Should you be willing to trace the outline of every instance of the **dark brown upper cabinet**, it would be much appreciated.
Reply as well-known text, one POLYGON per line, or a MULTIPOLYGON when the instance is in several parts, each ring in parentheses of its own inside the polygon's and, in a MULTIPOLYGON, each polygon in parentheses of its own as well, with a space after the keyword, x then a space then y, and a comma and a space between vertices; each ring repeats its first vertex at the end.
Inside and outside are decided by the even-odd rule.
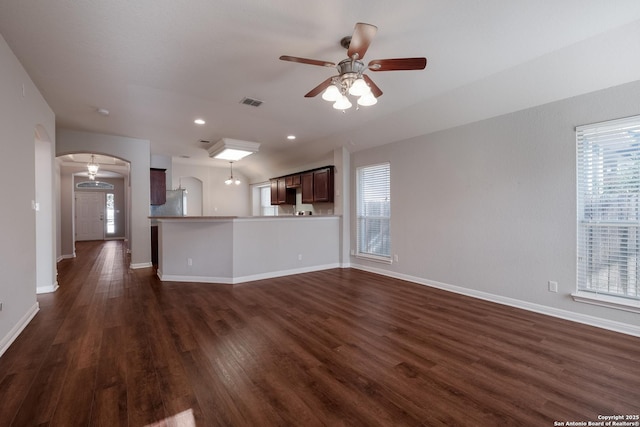
POLYGON ((301 175, 299 174, 295 175, 286 176, 285 178, 286 184, 286 188, 299 188, 301 185, 301 175))
POLYGON ((285 177, 280 178, 275 178, 271 180, 271 205, 281 205, 285 204, 294 205, 295 203, 295 188, 287 188, 287 185, 285 177))
POLYGON ((313 198, 314 202, 334 202, 334 177, 333 168, 324 168, 313 172, 313 198))

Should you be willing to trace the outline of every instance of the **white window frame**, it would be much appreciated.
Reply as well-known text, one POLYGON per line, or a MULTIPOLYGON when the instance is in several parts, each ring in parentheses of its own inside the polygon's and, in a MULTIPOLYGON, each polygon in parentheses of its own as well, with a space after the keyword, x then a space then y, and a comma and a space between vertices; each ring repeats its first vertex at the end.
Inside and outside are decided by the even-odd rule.
POLYGON ((278 216, 278 207, 271 204, 270 194, 271 189, 270 185, 264 185, 258 187, 258 192, 260 203, 260 216, 278 216), (265 197, 265 193, 270 193, 266 195, 265 197))
POLYGON ((363 166, 356 168, 356 257, 390 264, 392 262, 391 239, 391 168, 389 162, 363 166), (372 183, 375 186, 383 186, 373 190, 378 192, 378 196, 385 197, 387 206, 379 206, 378 212, 371 212, 367 209, 367 205, 363 180, 365 173, 375 171, 384 173, 385 167, 387 172, 386 178, 383 174, 381 181, 372 183), (379 246, 386 249, 387 254, 376 251, 371 247, 373 243, 369 240, 364 248, 362 244, 363 234, 363 229, 367 229, 370 223, 375 226, 380 227, 382 231, 379 235, 379 246))
POLYGON ((626 118, 576 127, 577 253, 576 292, 571 295, 575 301, 640 313, 640 116, 626 118))

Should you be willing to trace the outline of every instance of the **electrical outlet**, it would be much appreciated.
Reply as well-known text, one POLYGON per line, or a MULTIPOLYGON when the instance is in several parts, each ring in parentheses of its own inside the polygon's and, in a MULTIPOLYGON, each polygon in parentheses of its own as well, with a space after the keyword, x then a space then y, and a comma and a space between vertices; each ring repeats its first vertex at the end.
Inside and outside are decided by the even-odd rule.
POLYGON ((301 261, 302 259, 302 254, 298 254, 298 260, 301 261))
POLYGON ((192 258, 188 258, 187 260, 187 264, 188 266, 192 266, 193 263, 192 258))
POLYGON ((397 254, 394 254, 394 262, 398 262, 399 260, 399 258, 397 254))
POLYGON ((549 281, 548 284, 548 288, 549 292, 552 292, 557 293, 558 291, 558 282, 554 281, 549 281))
POLYGON ((350 252, 350 254, 351 256, 355 256, 355 250, 352 249, 350 252))

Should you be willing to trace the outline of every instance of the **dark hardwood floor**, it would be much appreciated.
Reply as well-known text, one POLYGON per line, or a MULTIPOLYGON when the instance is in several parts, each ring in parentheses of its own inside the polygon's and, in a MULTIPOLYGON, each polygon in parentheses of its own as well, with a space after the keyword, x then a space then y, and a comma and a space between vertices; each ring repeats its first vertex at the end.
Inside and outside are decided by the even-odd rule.
POLYGON ((41 310, 0 360, 0 426, 143 426, 148 425, 261 426, 553 426, 555 421, 598 421, 598 415, 640 415, 640 339, 350 269, 339 269, 254 282, 237 286, 159 282, 152 269, 130 270, 121 242, 79 242, 76 258, 59 263, 59 291, 38 297, 41 310))

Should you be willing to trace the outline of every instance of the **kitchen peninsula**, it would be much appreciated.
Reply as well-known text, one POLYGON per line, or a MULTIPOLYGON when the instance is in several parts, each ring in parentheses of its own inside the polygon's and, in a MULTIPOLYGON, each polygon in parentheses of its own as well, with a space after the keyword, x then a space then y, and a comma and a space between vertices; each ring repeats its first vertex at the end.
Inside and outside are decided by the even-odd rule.
POLYGON ((158 277, 163 281, 204 282, 209 283, 235 284, 249 281, 339 267, 340 253, 340 216, 312 216, 229 217, 199 217, 195 216, 173 217, 156 217, 158 224, 158 277))

